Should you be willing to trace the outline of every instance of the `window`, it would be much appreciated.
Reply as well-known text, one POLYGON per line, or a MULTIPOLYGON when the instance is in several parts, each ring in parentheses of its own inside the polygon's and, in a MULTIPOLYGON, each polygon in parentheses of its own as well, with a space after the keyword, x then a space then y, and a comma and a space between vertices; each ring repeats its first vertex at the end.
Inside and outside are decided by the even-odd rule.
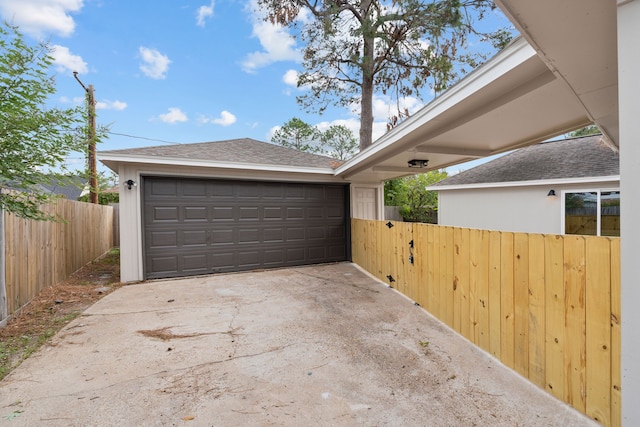
POLYGON ((565 234, 573 234, 607 236, 620 236, 620 194, 619 190, 586 190, 588 191, 563 192, 563 206, 564 214, 563 218, 565 234))

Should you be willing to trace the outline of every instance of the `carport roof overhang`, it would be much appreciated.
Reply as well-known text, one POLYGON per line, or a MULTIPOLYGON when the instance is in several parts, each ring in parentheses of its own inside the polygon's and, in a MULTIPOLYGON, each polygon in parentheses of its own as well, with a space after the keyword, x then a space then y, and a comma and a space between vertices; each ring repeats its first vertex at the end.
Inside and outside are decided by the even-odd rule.
POLYGON ((595 122, 604 132, 609 141, 617 145, 618 132, 615 3, 598 0, 566 0, 572 5, 560 7, 555 0, 543 0, 545 6, 525 0, 503 0, 497 2, 524 36, 516 40, 494 57, 358 155, 337 169, 336 174, 351 181, 376 182, 442 168, 536 143, 595 122), (408 167, 408 161, 413 159, 428 160, 428 167, 421 169, 408 167))

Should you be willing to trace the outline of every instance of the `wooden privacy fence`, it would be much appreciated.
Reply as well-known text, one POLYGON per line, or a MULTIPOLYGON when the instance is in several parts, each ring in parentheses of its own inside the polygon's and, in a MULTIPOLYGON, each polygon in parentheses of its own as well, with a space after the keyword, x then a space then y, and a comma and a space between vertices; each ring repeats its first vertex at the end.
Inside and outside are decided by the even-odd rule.
POLYGON ((22 219, 8 213, 4 215, 5 247, 5 288, 7 314, 11 315, 28 302, 42 289, 65 279, 72 273, 109 250, 113 245, 113 207, 60 199, 54 203, 43 207, 44 211, 64 218, 66 222, 35 221, 22 219))
POLYGON ((620 240, 616 238, 569 235, 542 235, 469 229, 423 224, 352 219, 353 261, 380 279, 399 290, 456 331, 540 387, 606 426, 621 426, 620 319, 620 240))

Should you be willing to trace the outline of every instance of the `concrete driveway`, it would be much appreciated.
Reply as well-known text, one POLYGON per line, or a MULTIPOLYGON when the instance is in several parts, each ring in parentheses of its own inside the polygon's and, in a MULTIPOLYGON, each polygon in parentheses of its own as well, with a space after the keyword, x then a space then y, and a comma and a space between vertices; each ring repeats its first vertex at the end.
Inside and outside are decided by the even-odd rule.
POLYGON ((123 287, 101 300, 62 330, 55 338, 0 383, 0 421, 3 425, 92 426, 204 426, 274 425, 456 426, 489 425, 516 426, 597 425, 529 383, 460 337, 401 295, 349 263, 327 265, 161 281, 123 287))

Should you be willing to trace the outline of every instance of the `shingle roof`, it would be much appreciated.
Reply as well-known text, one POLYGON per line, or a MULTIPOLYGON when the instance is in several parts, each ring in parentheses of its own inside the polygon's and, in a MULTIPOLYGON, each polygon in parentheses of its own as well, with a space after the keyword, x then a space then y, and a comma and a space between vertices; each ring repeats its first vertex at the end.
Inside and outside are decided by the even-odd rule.
POLYGON ((101 154, 118 154, 154 157, 165 157, 183 159, 194 159, 237 163, 238 164, 255 164, 302 167, 334 168, 338 166, 339 162, 332 158, 305 152, 247 138, 210 142, 182 144, 169 145, 105 151, 101 154))
POLYGON ((470 184, 529 181, 534 180, 577 178, 619 175, 619 154, 604 142, 601 135, 591 136, 546 142, 519 149, 494 160, 465 171, 441 181, 433 186, 465 185, 470 184))

